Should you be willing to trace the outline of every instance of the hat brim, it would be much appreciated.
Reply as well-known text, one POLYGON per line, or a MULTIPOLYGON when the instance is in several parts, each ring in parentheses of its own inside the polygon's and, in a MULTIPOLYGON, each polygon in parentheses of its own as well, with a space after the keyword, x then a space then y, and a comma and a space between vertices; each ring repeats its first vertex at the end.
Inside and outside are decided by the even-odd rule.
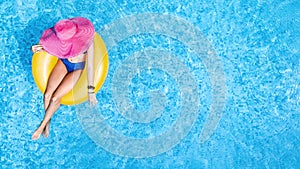
POLYGON ((90 21, 86 19, 81 17, 76 17, 78 18, 71 18, 70 20, 76 24, 77 30, 73 37, 67 40, 65 40, 59 39, 53 27, 46 30, 44 32, 41 38, 40 42, 46 52, 59 58, 69 58, 74 57, 85 52, 89 47, 93 41, 94 37, 95 30, 93 25, 90 21))

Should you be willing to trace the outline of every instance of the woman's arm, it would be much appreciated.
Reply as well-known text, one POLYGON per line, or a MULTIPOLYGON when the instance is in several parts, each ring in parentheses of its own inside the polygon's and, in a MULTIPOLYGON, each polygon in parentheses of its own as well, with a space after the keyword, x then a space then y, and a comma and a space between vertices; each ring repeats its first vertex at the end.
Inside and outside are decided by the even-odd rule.
POLYGON ((87 60, 87 74, 88 82, 88 86, 94 86, 94 41, 88 49, 87 54, 88 55, 87 60))
POLYGON ((93 105, 97 103, 97 100, 94 92, 94 88, 93 88, 89 87, 89 86, 93 86, 94 87, 94 41, 89 48, 87 52, 87 72, 88 84, 88 96, 90 103, 91 104, 93 105))
POLYGON ((31 51, 34 53, 37 52, 44 51, 43 46, 39 44, 38 45, 34 45, 31 47, 31 51))

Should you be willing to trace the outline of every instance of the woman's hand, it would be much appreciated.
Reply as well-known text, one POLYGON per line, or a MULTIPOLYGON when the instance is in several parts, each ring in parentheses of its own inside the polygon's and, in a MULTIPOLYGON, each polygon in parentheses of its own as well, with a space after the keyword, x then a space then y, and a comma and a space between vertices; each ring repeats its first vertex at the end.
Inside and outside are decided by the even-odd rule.
POLYGON ((98 102, 96 97, 95 93, 90 93, 88 94, 88 98, 90 105, 90 106, 94 106, 97 105, 98 102))
POLYGON ((31 48, 32 52, 35 53, 37 52, 44 51, 43 46, 41 45, 33 45, 31 48))

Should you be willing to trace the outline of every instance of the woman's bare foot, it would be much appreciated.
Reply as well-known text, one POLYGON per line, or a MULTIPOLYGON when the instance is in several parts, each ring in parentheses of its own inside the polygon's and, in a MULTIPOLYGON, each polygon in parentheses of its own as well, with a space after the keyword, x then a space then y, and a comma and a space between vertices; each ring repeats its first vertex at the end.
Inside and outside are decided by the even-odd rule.
POLYGON ((32 136, 32 140, 36 140, 39 139, 40 136, 42 132, 42 130, 38 128, 33 134, 32 136))
POLYGON ((46 138, 48 138, 50 133, 50 123, 49 121, 43 131, 43 136, 46 138))

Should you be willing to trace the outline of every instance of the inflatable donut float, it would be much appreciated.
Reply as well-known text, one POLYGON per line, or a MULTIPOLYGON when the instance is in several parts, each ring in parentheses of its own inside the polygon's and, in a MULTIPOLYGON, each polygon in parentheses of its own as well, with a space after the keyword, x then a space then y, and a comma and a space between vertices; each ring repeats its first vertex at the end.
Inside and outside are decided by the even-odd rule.
MULTIPOLYGON (((46 88, 47 82, 51 72, 55 65, 58 60, 58 58, 44 51, 42 52, 37 52, 33 54, 32 61, 32 73, 36 84, 41 92, 44 93, 46 88)), ((95 34, 94 39, 94 80, 95 92, 98 92, 102 86, 107 76, 109 63, 108 54, 105 44, 101 37, 97 34, 95 34)), ((62 98, 61 104, 68 105, 80 104, 88 100, 87 81, 87 70, 86 65, 81 75, 81 76, 71 91, 62 98)))

